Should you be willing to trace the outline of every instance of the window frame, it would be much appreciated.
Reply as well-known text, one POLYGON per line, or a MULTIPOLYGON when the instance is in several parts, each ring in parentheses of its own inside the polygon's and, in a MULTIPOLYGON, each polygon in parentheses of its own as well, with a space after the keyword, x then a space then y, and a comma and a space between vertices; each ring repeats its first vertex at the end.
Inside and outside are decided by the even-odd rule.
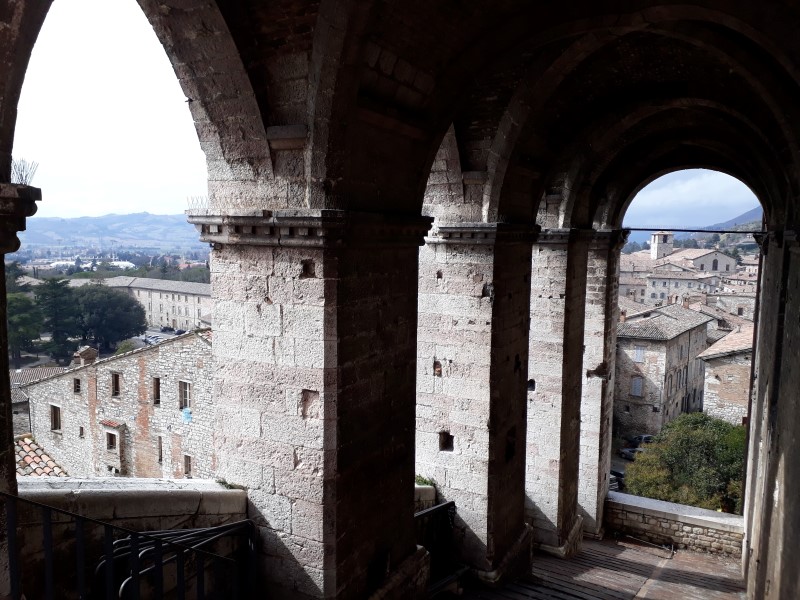
POLYGON ((119 372, 111 372, 111 397, 121 397, 122 378, 122 374, 119 372))
POLYGON ((61 406, 56 404, 49 404, 50 408, 50 431, 60 433, 63 431, 63 424, 61 412, 61 406))
POLYGON ((185 408, 192 409, 192 382, 184 380, 178 380, 178 395, 179 409, 183 410, 185 408))

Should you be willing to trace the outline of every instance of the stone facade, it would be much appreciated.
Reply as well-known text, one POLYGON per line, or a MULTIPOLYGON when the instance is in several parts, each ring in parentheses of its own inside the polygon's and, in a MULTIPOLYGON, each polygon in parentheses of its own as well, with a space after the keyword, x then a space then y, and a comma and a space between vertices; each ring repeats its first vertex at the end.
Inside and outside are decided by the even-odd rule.
POLYGON ((703 410, 704 363, 696 357, 707 348, 707 324, 712 318, 676 305, 671 305, 638 315, 619 324, 617 343, 614 413, 615 435, 657 434, 664 425, 682 413, 703 410))
POLYGON ((705 362, 704 412, 711 416, 725 420, 735 425, 746 424, 748 415, 750 395, 753 351, 753 325, 749 327, 742 327, 726 336, 698 356, 705 362))
POLYGON ((642 538, 656 544, 671 545, 676 549, 683 549, 735 556, 741 556, 744 536, 744 520, 741 516, 713 511, 615 492, 610 492, 605 505, 605 515, 608 530, 642 538))
POLYGON ((737 293, 729 292, 710 295, 707 298, 707 303, 733 315, 740 316, 750 321, 754 320, 757 301, 757 297, 755 293, 737 293))
POLYGON ((32 434, 72 476, 83 477, 118 475, 137 477, 212 477, 214 473, 212 446, 214 412, 211 394, 212 355, 209 332, 184 334, 156 345, 95 362, 25 386, 24 390, 30 399, 32 434))
POLYGON ((210 284, 121 276, 104 280, 107 286, 122 289, 139 302, 145 310, 145 316, 148 327, 170 326, 176 329, 190 330, 204 326, 201 318, 211 313, 212 304, 210 284))

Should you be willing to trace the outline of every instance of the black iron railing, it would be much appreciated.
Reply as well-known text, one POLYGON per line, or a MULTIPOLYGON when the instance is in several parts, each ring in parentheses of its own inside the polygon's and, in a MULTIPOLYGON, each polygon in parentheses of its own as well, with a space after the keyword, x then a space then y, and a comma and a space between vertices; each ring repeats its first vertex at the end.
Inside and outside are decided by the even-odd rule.
POLYGON ((215 527, 195 529, 138 532, 1 492, 0 499, 5 509, 5 529, 2 533, 7 546, 12 600, 39 598, 44 600, 63 599, 94 600, 164 598, 209 600, 216 599, 234 600, 245 599, 252 588, 254 527, 252 521, 247 520, 215 527))
POLYGON ((431 596, 459 577, 465 570, 462 564, 458 561, 454 538, 454 530, 456 515, 456 502, 450 501, 415 513, 416 539, 418 545, 425 547, 430 556, 430 567, 431 571, 428 590, 431 596))

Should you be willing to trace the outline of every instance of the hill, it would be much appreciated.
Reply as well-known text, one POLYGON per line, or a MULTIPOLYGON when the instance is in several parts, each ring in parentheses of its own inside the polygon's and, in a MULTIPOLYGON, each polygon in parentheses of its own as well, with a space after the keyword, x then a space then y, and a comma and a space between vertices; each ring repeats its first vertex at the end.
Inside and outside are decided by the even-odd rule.
POLYGON ((84 247, 95 246, 103 249, 116 248, 147 248, 165 251, 173 249, 193 249, 204 248, 205 244, 201 243, 195 227, 187 222, 185 215, 154 215, 146 212, 124 215, 112 214, 96 217, 60 218, 35 216, 27 220, 27 230, 19 235, 23 247, 40 246, 84 247))
MULTIPOLYGON (((710 231, 731 230, 741 230, 743 225, 749 225, 743 229, 749 230, 754 229, 760 229, 763 210, 760 205, 729 220, 711 225, 688 225, 683 228, 690 229, 701 229, 710 231)), ((630 234, 628 241, 641 243, 649 240, 653 231, 635 231, 630 234)), ((700 239, 704 234, 677 233, 675 239, 683 239, 694 237, 700 239)))

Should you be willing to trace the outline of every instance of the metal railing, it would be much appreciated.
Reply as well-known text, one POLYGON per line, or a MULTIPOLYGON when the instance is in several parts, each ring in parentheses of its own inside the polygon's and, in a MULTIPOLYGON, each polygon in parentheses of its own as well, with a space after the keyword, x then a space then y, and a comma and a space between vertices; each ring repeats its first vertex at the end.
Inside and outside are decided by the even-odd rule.
POLYGON ((456 505, 453 500, 415 513, 416 537, 417 544, 426 548, 430 556, 430 576, 428 590, 430 595, 434 595, 462 575, 466 569, 458 560, 454 538, 454 530, 456 514, 456 505))
POLYGON ((120 598, 135 600, 164 598, 209 600, 216 599, 235 600, 247 598, 252 586, 255 529, 252 521, 247 520, 215 527, 194 529, 138 532, 12 495, 0 491, 5 517, 4 538, 7 546, 12 600, 35 599, 94 600, 120 598))

